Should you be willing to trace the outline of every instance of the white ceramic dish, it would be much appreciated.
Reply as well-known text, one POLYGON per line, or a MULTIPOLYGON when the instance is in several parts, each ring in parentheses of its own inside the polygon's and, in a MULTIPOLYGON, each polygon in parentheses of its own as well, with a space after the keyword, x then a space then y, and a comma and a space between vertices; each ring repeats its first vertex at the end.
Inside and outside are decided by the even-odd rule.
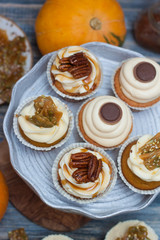
MULTIPOLYGON (((42 152, 33 150, 21 144, 13 132, 13 114, 19 103, 30 96, 44 94, 57 96, 50 86, 47 80, 46 71, 48 61, 55 52, 44 56, 32 69, 32 70, 17 82, 12 93, 12 99, 4 120, 4 132, 8 142, 10 151, 11 161, 12 164, 17 173, 25 180, 46 204, 54 208, 66 211, 79 213, 92 218, 99 219, 106 218, 121 213, 139 210, 147 206, 154 200, 157 195, 143 195, 135 193, 126 186, 119 177, 113 190, 107 195, 96 202, 82 205, 73 202, 65 198, 58 193, 53 184, 51 174, 53 162, 61 148, 54 149, 48 152, 42 152)), ((113 95, 111 88, 111 77, 114 71, 120 62, 130 57, 141 56, 140 54, 132 51, 102 43, 93 42, 82 45, 93 52, 98 58, 102 65, 103 77, 103 84, 94 96, 108 94, 113 95)), ((159 112, 160 104, 157 104, 151 109, 141 112, 134 112, 134 124, 132 136, 148 133, 154 134, 160 130, 159 112)), ((76 128, 74 128, 68 142, 64 144, 62 148, 64 148, 72 143, 78 142, 82 142, 82 140, 79 136, 76 128)), ((69 102, 68 100, 67 104, 75 116, 78 108, 83 102, 69 102)), ((116 161, 118 153, 118 149, 106 152, 112 157, 112 159, 116 161)))
MULTIPOLYGON (((9 40, 11 41, 12 40, 17 36, 25 37, 26 50, 23 54, 26 58, 25 64, 24 67, 24 73, 26 74, 31 68, 33 64, 33 56, 31 46, 28 39, 26 35, 23 31, 16 23, 9 19, 5 17, 0 15, 0 28, 1 30, 5 30, 9 40)), ((0 99, 0 104, 4 103, 2 102, 4 101, 0 99)))

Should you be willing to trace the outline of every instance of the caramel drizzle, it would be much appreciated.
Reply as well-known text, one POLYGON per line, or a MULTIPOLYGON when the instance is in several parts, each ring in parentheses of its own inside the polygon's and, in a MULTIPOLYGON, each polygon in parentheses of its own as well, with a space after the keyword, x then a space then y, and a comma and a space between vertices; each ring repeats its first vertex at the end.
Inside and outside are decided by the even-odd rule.
POLYGON ((159 132, 143 146, 139 149, 140 158, 142 159, 146 168, 150 171, 160 167, 160 132, 159 132))

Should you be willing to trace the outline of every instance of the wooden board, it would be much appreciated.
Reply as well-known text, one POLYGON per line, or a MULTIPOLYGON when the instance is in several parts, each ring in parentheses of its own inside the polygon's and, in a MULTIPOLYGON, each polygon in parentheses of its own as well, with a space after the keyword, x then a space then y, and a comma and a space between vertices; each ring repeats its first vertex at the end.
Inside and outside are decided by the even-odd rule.
POLYGON ((48 206, 40 200, 40 199, 16 173, 12 167, 10 161, 8 145, 5 139, 0 145, 0 169, 3 173, 6 179, 8 185, 9 191, 9 198, 12 203, 21 213, 32 221, 46 228, 56 231, 72 231, 79 228, 90 220, 89 219, 80 215, 67 213, 54 209, 48 206))

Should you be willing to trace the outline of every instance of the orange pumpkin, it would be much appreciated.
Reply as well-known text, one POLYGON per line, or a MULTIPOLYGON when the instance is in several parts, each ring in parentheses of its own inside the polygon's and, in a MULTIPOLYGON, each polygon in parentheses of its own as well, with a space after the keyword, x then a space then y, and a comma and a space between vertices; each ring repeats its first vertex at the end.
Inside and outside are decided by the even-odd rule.
POLYGON ((80 45, 87 42, 95 41, 106 42, 114 45, 121 46, 125 38, 126 30, 124 19, 124 15, 122 10, 119 4, 116 0, 72 0, 68 1, 64 0, 47 0, 41 9, 37 17, 35 26, 37 42, 40 50, 43 55, 47 53, 67 46, 74 45, 80 45))
POLYGON ((2 173, 0 171, 0 220, 1 220, 7 208, 9 198, 8 189, 6 182, 2 173))

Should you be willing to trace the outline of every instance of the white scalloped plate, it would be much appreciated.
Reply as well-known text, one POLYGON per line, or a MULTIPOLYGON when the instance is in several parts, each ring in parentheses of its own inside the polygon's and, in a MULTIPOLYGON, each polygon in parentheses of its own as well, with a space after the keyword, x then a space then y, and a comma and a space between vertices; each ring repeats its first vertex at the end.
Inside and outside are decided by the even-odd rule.
MULTIPOLYGON (((84 205, 82 205, 73 202, 65 198, 57 192, 52 182, 51 170, 53 162, 61 148, 54 149, 48 152, 35 151, 21 144, 13 132, 13 114, 20 102, 31 96, 43 94, 52 95, 58 97, 48 83, 46 73, 47 64, 52 54, 56 55, 56 52, 44 56, 23 78, 17 82, 13 90, 10 104, 4 120, 4 132, 9 145, 11 162, 16 171, 25 181, 39 196, 46 204, 54 208, 70 212, 74 212, 82 214, 92 218, 101 219, 106 218, 121 213, 139 210, 147 206, 154 200, 157 195, 144 195, 138 194, 130 190, 122 181, 119 176, 113 190, 106 196, 96 202, 84 205)), ((142 56, 141 54, 128 50, 103 43, 94 42, 82 45, 92 51, 98 58, 102 64, 103 78, 103 83, 95 96, 104 94, 113 95, 111 88, 111 77, 114 71, 120 62, 130 57, 142 56)), ((142 112, 134 112, 134 124, 132 136, 148 133, 154 134, 160 130, 160 119, 159 121, 160 103, 150 109, 142 112)), ((61 147, 63 148, 72 143, 82 141, 78 134, 75 126, 72 133, 67 143, 66 143, 61 147)), ((65 101, 75 116, 78 109, 82 102, 69 102, 65 101)), ((116 160, 118 153, 118 149, 107 152, 116 162, 116 160)))
MULTIPOLYGON (((23 54, 26 58, 25 64, 24 67, 24 73, 26 74, 31 68, 33 64, 33 56, 31 46, 27 37, 23 30, 14 22, 12 20, 5 17, 1 15, 0 16, 0 29, 5 30, 9 40, 12 40, 17 36, 25 37, 26 50, 23 54)), ((3 102, 0 98, 0 104, 4 103, 3 102)))

